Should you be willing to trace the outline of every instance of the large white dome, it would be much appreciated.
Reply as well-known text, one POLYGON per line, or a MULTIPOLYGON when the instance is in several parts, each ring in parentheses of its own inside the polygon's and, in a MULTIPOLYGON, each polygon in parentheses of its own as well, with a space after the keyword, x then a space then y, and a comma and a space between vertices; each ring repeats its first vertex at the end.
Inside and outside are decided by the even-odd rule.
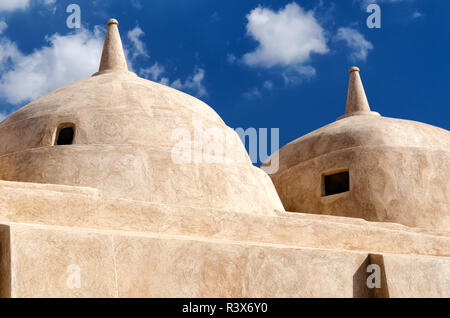
MULTIPOLYGON (((196 98, 166 86, 140 78, 127 70, 116 21, 112 20, 108 23, 108 29, 99 73, 88 79, 76 82, 55 91, 27 105, 10 116, 0 124, 0 180, 57 184, 95 187, 111 196, 159 203, 206 207, 270 215, 274 210, 283 208, 275 189, 269 177, 261 170, 252 165, 238 136, 233 130, 226 126, 213 109, 196 98), (194 136, 198 123, 204 130, 213 129, 227 138, 227 162, 201 160, 185 163, 175 163, 172 156, 174 147, 179 141, 174 136, 174 131, 182 129, 194 136), (74 135, 70 145, 55 145, 61 128, 71 128, 74 135)), ((217 141, 211 140, 208 144, 218 148, 224 147, 223 140, 217 141)))

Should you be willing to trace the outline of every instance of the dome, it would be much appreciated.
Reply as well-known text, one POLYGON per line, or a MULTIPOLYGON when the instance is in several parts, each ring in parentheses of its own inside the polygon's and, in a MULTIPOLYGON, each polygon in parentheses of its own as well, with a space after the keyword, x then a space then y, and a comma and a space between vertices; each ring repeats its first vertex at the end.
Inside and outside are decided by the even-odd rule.
POLYGON ((141 78, 128 71, 118 30, 118 23, 113 19, 109 21, 99 72, 90 78, 76 82, 54 91, 16 111, 0 124, 0 176, 1 180, 93 187, 112 197, 166 204, 219 209, 261 214, 273 214, 275 209, 284 210, 270 178, 265 172, 253 166, 238 135, 224 123, 213 109, 198 99, 169 87, 141 78), (180 145, 190 157, 178 161, 180 145), (205 152, 205 146, 215 151, 205 152))
POLYGON ((291 142, 272 155, 268 160, 278 160, 280 169, 271 176, 286 210, 293 211, 363 218, 370 221, 396 222, 406 225, 442 230, 450 230, 450 184, 448 180, 450 173, 450 132, 444 129, 413 121, 383 117, 370 110, 359 74, 359 69, 354 67, 350 71, 350 78, 346 114, 336 121, 291 142))
POLYGON ((279 154, 279 168, 278 172, 288 169, 297 164, 329 153, 346 149, 364 146, 367 147, 377 147, 382 146, 389 147, 426 148, 430 150, 445 151, 450 151, 450 132, 444 129, 420 122, 408 120, 377 116, 360 115, 343 118, 316 130, 289 143, 280 149, 279 154))

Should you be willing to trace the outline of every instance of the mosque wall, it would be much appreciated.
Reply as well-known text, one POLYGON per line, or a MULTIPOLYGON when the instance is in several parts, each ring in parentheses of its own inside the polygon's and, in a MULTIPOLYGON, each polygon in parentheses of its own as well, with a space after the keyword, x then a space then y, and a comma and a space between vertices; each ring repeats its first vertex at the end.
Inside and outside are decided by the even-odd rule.
POLYGON ((273 177, 274 184, 287 211, 298 211, 307 213, 324 214, 357 218, 361 218, 372 221, 401 223, 408 226, 443 231, 450 231, 450 203, 448 199, 450 195, 450 186, 448 179, 450 172, 450 156, 448 152, 418 147, 360 146, 333 152, 300 163, 273 177), (348 169, 350 178, 350 187, 349 191, 327 196, 324 192, 323 186, 323 175, 329 173, 348 169))
POLYGON ((171 205, 137 201, 125 199, 112 199, 96 189, 64 186, 0 181, 0 223, 20 223, 135 232, 185 236, 253 243, 278 244, 310 248, 335 249, 353 251, 368 251, 374 253, 413 254, 435 256, 450 256, 450 238, 444 233, 408 227, 392 223, 368 222, 360 219, 299 213, 279 212, 273 216, 256 215, 238 211, 230 211, 208 208, 198 208, 181 205, 171 205))
POLYGON ((12 297, 19 297, 388 297, 450 297, 450 264, 446 258, 387 254, 372 254, 362 251, 358 252, 231 241, 119 231, 103 231, 51 226, 10 224, 12 263, 12 297), (369 264, 379 265, 382 270, 382 286, 376 293, 366 287, 367 273, 363 273, 369 264))
MULTIPOLYGON (((316 131, 303 138, 303 149, 294 141, 287 157, 280 157, 281 169, 292 168, 275 177, 275 183, 286 181, 290 188, 277 187, 287 208, 298 212, 286 212, 269 176, 252 164, 236 133, 228 127, 211 107, 191 96, 160 84, 142 79, 128 71, 116 20, 110 19, 99 71, 90 78, 67 85, 21 108, 0 124, 0 297, 450 297, 450 252, 448 186, 448 131, 413 122, 402 123, 380 117, 371 111, 356 67, 351 68, 346 115, 352 117, 327 126, 328 132, 316 131), (175 163, 171 152, 179 141, 172 136, 178 127, 191 138, 199 130, 196 121, 235 141, 226 152, 237 155, 229 162, 215 162, 210 154, 198 161, 175 163), (323 176, 333 172, 342 173, 350 191, 324 197, 323 176), (367 265, 377 265, 381 270, 380 289, 369 289, 367 283, 367 265), (71 126, 70 142, 55 144, 58 130, 71 126), (367 124, 376 118, 380 120, 373 125, 367 124)), ((207 141, 211 149, 223 147, 223 140, 207 141)), ((195 147, 206 141, 187 138, 195 147)))
POLYGON ((174 164, 171 160, 171 152, 155 149, 147 146, 125 145, 69 145, 71 146, 43 147, 0 156, 0 180, 94 187, 114 198, 122 198, 166 204, 176 204, 232 210, 236 210, 263 215, 274 215, 274 210, 284 210, 270 178, 266 173, 250 164, 200 163, 174 164))

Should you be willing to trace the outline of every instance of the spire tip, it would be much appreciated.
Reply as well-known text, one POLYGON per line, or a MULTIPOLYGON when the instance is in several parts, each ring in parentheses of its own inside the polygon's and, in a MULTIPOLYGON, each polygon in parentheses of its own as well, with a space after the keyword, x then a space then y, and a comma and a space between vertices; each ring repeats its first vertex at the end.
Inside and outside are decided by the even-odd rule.
POLYGON ((119 25, 118 21, 116 19, 112 18, 108 20, 107 25, 108 26, 112 24, 114 24, 119 25))
POLYGON ((379 115, 378 113, 371 111, 365 92, 360 76, 360 70, 357 66, 352 66, 349 70, 350 76, 348 90, 346 108, 346 113, 342 116, 337 120, 351 116, 364 115, 379 115))
POLYGON ((118 21, 115 19, 109 19, 107 23, 107 28, 99 70, 95 75, 102 74, 100 73, 105 72, 118 71, 127 72, 128 70, 127 64, 118 28, 118 21))

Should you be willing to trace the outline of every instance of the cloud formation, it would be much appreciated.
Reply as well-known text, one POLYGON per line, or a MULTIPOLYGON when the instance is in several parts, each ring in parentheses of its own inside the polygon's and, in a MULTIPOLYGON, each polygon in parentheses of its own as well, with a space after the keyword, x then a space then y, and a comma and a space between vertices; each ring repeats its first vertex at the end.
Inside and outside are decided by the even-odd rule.
POLYGON ((0 36, 8 27, 8 26, 6 22, 2 20, 1 22, 0 20, 0 36))
MULTIPOLYGON (((5 37, 0 37, 0 98, 4 99, 9 103, 15 105, 31 101, 72 82, 90 77, 94 73, 98 71, 104 39, 104 29, 96 25, 92 31, 82 28, 71 34, 65 35, 54 34, 45 38, 47 44, 29 54, 21 52, 17 44, 5 37)), ((144 33, 138 26, 127 33, 128 38, 132 45, 130 50, 125 50, 129 70, 133 71, 133 60, 139 56, 148 56, 145 44, 140 40, 144 33)), ((5 22, 0 20, 0 34, 8 27, 5 22)), ((43 0, 50 3, 55 0, 43 0)))
POLYGON ((144 77, 150 79, 156 82, 165 71, 165 68, 162 66, 157 62, 155 62, 151 67, 143 68, 140 69, 140 74, 144 77))
POLYGON ((285 85, 294 85, 298 84, 302 82, 306 79, 310 79, 316 75, 316 70, 314 67, 307 65, 298 65, 284 70, 282 74, 282 75, 285 85))
POLYGON ((142 29, 138 26, 131 30, 127 33, 128 40, 129 39, 133 45, 133 51, 131 57, 134 61, 138 56, 143 56, 148 57, 148 55, 145 43, 141 40, 141 37, 145 34, 142 29))
POLYGON ((64 35, 55 34, 46 38, 48 45, 42 47, 27 55, 18 50, 17 44, 5 38, 0 39, 0 97, 4 98, 8 103, 15 104, 23 103, 38 98, 55 89, 70 83, 90 76, 98 70, 103 43, 103 36, 97 27, 93 32, 82 28, 74 34, 64 35))
POLYGON ((151 80, 156 81, 164 85, 173 87, 173 88, 190 93, 198 97, 204 97, 208 95, 206 88, 204 84, 205 75, 205 71, 203 68, 195 67, 194 72, 190 75, 184 80, 179 78, 173 81, 171 81, 167 76, 163 76, 167 70, 157 62, 155 62, 151 67, 145 68, 141 68, 139 72, 141 76, 151 80))
POLYGON ((312 11, 307 12, 294 2, 276 12, 267 8, 259 7, 251 11, 247 16, 247 34, 254 38, 258 43, 258 47, 252 52, 246 53, 243 57, 243 61, 248 65, 255 65, 267 67, 297 65, 307 62, 313 53, 324 54, 328 52, 327 42, 324 34, 324 30, 315 18, 312 11))
MULTIPOLYGON (((23 53, 16 43, 3 36, 0 39, 0 97, 10 104, 15 105, 23 104, 36 99, 58 88, 78 80, 84 79, 89 77, 98 70, 104 39, 104 30, 97 25, 93 31, 82 28, 71 34, 65 35, 56 34, 46 37, 46 44, 29 54, 23 53)), ((178 79, 171 82, 167 77, 160 78, 165 72, 165 68, 158 63, 154 63, 150 68, 141 68, 140 73, 144 76, 153 80, 157 80, 178 89, 190 92, 199 97, 207 96, 207 92, 203 83, 206 71, 202 68, 196 68, 193 73, 184 80, 178 79)), ((142 39, 144 32, 138 26, 126 33, 130 44, 125 52, 130 70, 133 70, 133 60, 140 56, 148 57, 146 46, 142 39)), ((0 34, 8 27, 5 21, 0 21, 0 34)), ((51 2, 53 0, 42 0, 51 2)))
POLYGON ((142 3, 138 0, 132 0, 130 1, 132 6, 136 9, 142 9, 143 7, 142 3))
POLYGON ((423 15, 424 14, 419 11, 414 11, 412 15, 412 18, 415 19, 419 18, 423 16, 423 15))
POLYGON ((22 9, 26 9, 29 6, 30 0, 4 0, 0 1, 0 11, 13 11, 22 9))
MULTIPOLYGON (((166 72, 165 67, 158 62, 154 62, 153 66, 147 67, 141 67, 138 72, 141 76, 151 80, 159 82, 164 85, 170 86, 176 89, 182 90, 197 96, 198 97, 208 96, 206 88, 203 83, 205 76, 205 70, 201 68, 196 67, 193 74, 188 76, 185 80, 177 79, 171 82, 167 76, 163 76, 166 72)), ((149 57, 145 43, 141 39, 145 34, 140 27, 137 26, 128 32, 127 35, 128 40, 133 44, 131 49, 126 51, 126 55, 131 55, 131 61, 134 61, 138 57, 149 57)), ((133 69, 130 64, 130 69, 133 69)))
POLYGON ((243 96, 248 99, 258 99, 262 97, 262 93, 261 92, 258 88, 254 87, 249 90, 243 93, 243 96))
POLYGON ((374 48, 372 44, 368 41, 365 38, 360 32, 355 29, 348 27, 339 28, 335 38, 338 41, 344 41, 349 48, 351 49, 350 58, 353 61, 365 61, 370 51, 374 48))
POLYGON ((203 83, 205 76, 205 70, 201 68, 197 68, 192 75, 188 76, 188 78, 183 81, 179 79, 175 80, 170 86, 177 89, 182 90, 193 92, 196 96, 201 97, 208 96, 207 91, 203 83))
POLYGON ((32 1, 35 3, 41 3, 45 5, 52 5, 52 6, 56 4, 56 0, 0 0, 0 12, 3 11, 7 11, 11 12, 13 11, 27 9, 32 1))

